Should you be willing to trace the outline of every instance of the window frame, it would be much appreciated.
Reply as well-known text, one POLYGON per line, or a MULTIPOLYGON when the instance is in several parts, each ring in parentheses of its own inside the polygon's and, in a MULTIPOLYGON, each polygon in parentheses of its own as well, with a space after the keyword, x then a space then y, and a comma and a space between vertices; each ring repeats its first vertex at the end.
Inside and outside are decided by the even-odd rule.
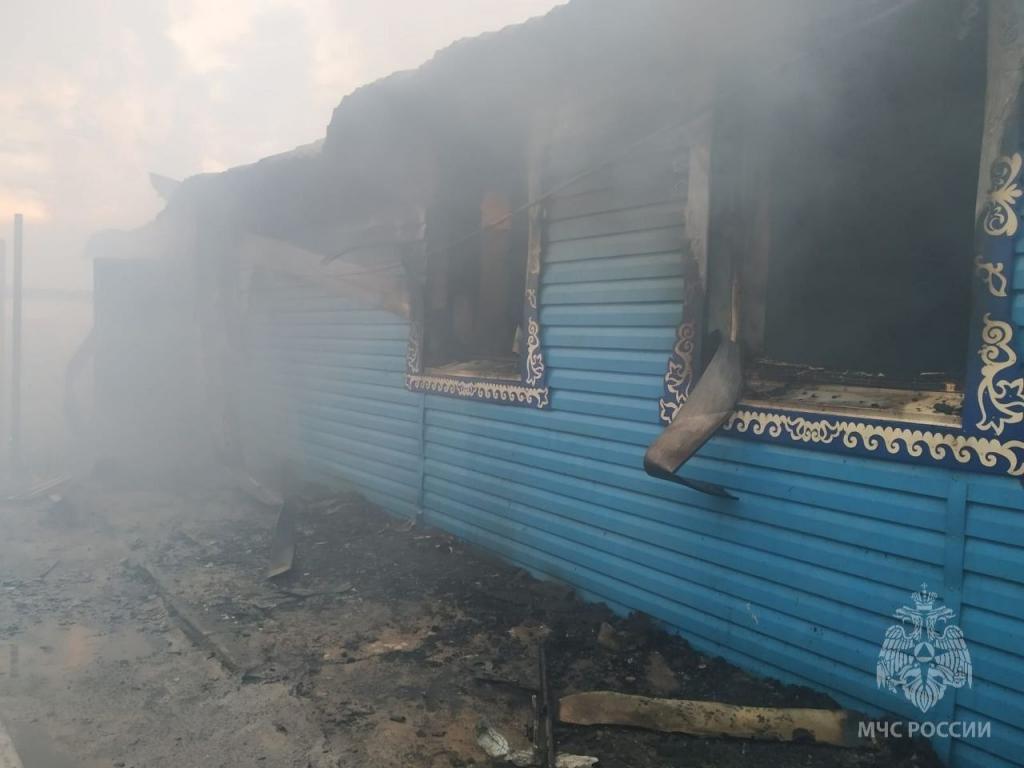
MULTIPOLYGON (((471 374, 439 373, 424 368, 422 357, 425 329, 425 282, 413 306, 406 359, 406 387, 412 391, 458 398, 490 401, 504 404, 545 409, 550 403, 541 338, 539 310, 539 297, 545 224, 545 215, 543 204, 530 205, 526 212, 528 219, 528 242, 524 258, 526 263, 523 299, 523 321, 524 337, 520 343, 518 379, 491 377, 471 374)), ((537 200, 539 192, 539 163, 532 151, 528 171, 527 195, 529 201, 537 200)))
MULTIPOLYGON (((976 213, 976 237, 973 252, 963 256, 971 261, 972 289, 963 407, 960 425, 946 425, 900 416, 872 416, 828 411, 827 405, 813 410, 741 400, 721 430, 722 435, 789 446, 956 469, 1024 477, 1024 342, 1015 323, 1013 280, 1017 259, 1024 258, 1024 227, 1020 226, 1018 204, 1024 194, 1022 187, 1021 94, 1024 39, 1005 33, 1020 27, 1010 3, 992 3, 989 10, 985 109, 976 213)), ((701 357, 698 341, 703 337, 707 253, 693 247, 684 256, 684 270, 689 279, 684 314, 664 378, 659 414, 662 424, 670 423, 696 383, 701 357)), ((709 227, 710 171, 689 182, 700 191, 700 227, 705 236, 709 227)), ((695 150, 709 157, 711 131, 707 130, 695 150)))

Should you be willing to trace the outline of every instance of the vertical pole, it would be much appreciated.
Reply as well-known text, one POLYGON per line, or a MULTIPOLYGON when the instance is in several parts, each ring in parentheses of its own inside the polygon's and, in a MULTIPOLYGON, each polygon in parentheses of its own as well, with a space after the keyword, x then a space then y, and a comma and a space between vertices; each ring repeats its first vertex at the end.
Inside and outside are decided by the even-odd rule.
MULTIPOLYGON (((6 269, 6 240, 0 238, 0 466, 6 466, 7 450, 7 429, 6 408, 7 374, 6 313, 7 309, 6 294, 7 290, 6 269)), ((4 472, 0 472, 1 477, 4 472)))
POLYGON ((21 389, 22 337, 23 227, 23 214, 15 214, 14 223, 12 289, 12 306, 11 373, 10 452, 12 466, 16 472, 20 472, 22 459, 21 452, 21 389))

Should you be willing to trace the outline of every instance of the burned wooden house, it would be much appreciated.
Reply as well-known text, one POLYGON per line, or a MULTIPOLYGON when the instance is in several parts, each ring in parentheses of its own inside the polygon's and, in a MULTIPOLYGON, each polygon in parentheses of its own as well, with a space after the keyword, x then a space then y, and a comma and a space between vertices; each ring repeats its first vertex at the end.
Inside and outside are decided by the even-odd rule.
MULTIPOLYGON (((130 237, 140 261, 97 263, 97 356, 101 386, 129 326, 143 328, 155 348, 182 350, 137 372, 166 393, 165 404, 201 402, 197 427, 231 463, 270 483, 284 464, 321 486, 354 485, 389 513, 425 520, 620 610, 646 612, 699 647, 765 674, 823 689, 856 708, 920 719, 991 723, 991 732, 934 742, 952 765, 1018 765, 1024 745, 1024 299, 1021 102, 1024 8, 1019 2, 712 2, 576 0, 524 25, 456 44, 417 70, 397 74, 344 98, 319 144, 179 185, 159 219, 130 237), (893 615, 924 582, 951 609, 970 649, 974 673, 949 680, 928 712, 881 675, 880 651, 893 615)), ((136 397, 122 388, 104 401, 112 414, 136 397)))

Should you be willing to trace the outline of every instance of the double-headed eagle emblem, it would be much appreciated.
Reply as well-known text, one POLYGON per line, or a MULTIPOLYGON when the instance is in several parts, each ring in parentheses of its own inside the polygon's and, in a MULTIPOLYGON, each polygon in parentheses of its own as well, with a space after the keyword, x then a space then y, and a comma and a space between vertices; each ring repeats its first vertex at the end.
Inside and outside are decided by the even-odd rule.
POLYGON ((955 613, 947 606, 936 606, 937 594, 928 591, 925 583, 920 590, 911 596, 915 607, 903 606, 895 611, 894 616, 903 622, 887 629, 877 663, 877 685, 897 694, 901 691, 906 698, 924 713, 936 705, 943 697, 947 688, 972 687, 972 663, 962 630, 958 626, 948 623, 955 613), (945 624, 940 633, 939 623, 945 624))

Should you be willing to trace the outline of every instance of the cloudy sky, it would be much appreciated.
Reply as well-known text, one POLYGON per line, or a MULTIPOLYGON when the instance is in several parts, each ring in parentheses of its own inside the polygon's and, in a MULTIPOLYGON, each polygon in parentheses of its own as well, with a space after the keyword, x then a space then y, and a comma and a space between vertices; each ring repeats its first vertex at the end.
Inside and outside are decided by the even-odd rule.
POLYGON ((3 0, 0 7, 0 185, 0 238, 10 239, 12 214, 22 211, 26 220, 26 282, 33 287, 73 288, 91 285, 91 269, 80 253, 87 236, 98 229, 134 227, 150 219, 163 205, 148 183, 148 171, 178 178, 248 162, 322 137, 334 106, 352 89, 399 69, 414 67, 451 42, 546 12, 560 0, 3 0))

